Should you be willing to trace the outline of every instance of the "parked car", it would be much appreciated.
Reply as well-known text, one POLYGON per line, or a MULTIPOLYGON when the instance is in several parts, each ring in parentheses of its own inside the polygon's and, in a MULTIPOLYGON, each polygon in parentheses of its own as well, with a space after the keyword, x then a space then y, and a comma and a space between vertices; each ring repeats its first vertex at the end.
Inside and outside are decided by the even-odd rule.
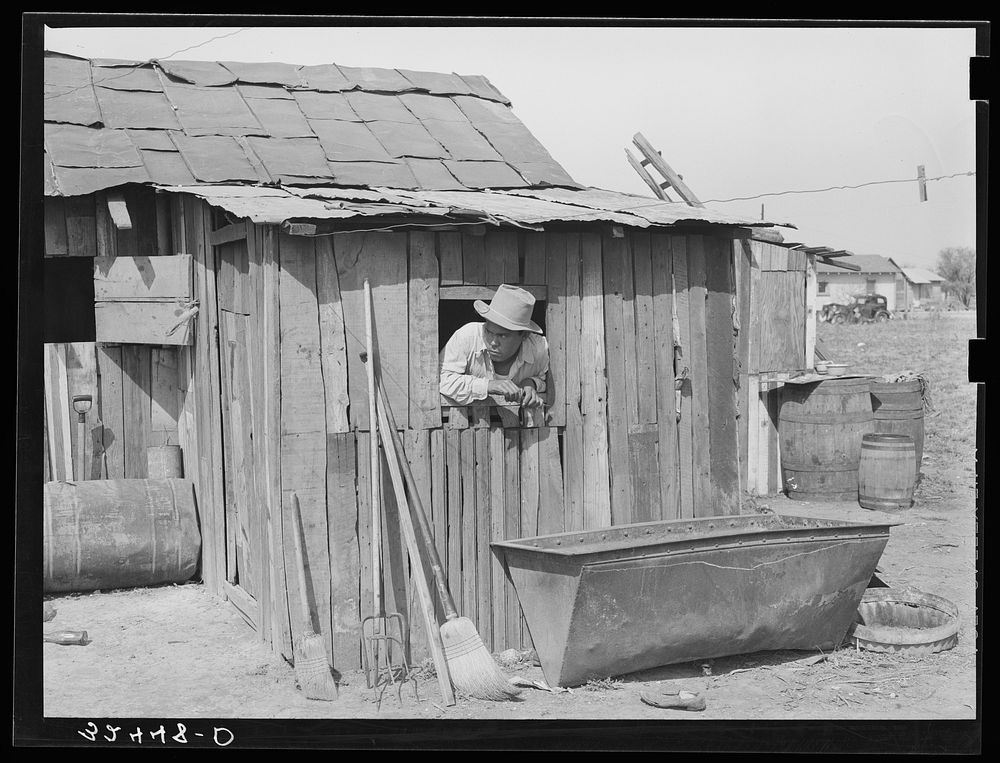
POLYGON ((820 312, 820 319, 836 324, 847 323, 855 323, 886 322, 892 318, 892 313, 888 310, 886 297, 878 294, 860 294, 854 296, 851 302, 846 304, 830 303, 824 306, 820 312))

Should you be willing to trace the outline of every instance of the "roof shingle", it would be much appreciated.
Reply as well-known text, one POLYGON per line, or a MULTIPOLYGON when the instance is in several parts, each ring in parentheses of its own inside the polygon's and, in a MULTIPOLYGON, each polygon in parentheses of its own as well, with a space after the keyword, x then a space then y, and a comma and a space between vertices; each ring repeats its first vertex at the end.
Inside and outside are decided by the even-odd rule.
POLYGON ((482 76, 359 67, 253 62, 87 60, 49 53, 45 62, 46 143, 51 172, 46 192, 60 196, 110 187, 128 181, 160 184, 275 183, 313 185, 318 179, 332 186, 372 186, 440 190, 560 186, 579 187, 514 115, 505 96, 482 76), (91 171, 85 183, 77 170, 91 171))

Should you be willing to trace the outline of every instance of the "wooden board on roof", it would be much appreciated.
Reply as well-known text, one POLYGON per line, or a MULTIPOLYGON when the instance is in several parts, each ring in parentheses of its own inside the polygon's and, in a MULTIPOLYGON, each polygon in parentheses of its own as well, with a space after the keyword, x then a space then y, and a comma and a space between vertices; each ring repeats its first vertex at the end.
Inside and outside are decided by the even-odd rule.
MULTIPOLYGON (((693 451, 692 460, 693 508, 694 516, 712 516, 712 469, 709 432, 710 418, 708 354, 709 341, 706 320, 706 263, 707 249, 703 235, 687 236, 688 256, 690 349, 689 366, 691 370, 692 432, 693 451)), ((713 335, 712 342, 718 341, 713 335)))

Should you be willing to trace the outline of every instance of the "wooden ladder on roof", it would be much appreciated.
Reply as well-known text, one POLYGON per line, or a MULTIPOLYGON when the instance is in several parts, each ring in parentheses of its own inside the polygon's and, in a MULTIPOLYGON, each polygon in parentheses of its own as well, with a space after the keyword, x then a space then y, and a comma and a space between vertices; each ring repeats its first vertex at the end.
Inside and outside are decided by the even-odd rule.
POLYGON ((633 137, 633 142, 644 158, 640 161, 626 147, 625 152, 631 165, 651 189, 657 197, 665 201, 674 201, 666 194, 667 188, 672 188, 681 198, 684 202, 691 206, 700 207, 704 206, 682 179, 644 137, 640 132, 633 137), (646 170, 647 165, 655 170, 664 178, 664 182, 659 182, 646 170))

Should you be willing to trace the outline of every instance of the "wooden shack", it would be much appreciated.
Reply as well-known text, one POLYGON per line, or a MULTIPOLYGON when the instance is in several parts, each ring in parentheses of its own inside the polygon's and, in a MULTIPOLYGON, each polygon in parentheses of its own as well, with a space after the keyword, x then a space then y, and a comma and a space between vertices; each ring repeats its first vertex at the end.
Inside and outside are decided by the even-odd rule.
MULTIPOLYGON (((371 613, 368 398, 363 363, 363 280, 371 282, 379 359, 385 386, 455 599, 493 651, 531 644, 513 591, 488 544, 494 540, 653 520, 738 513, 747 473, 745 418, 750 377, 769 366, 755 354, 753 296, 771 303, 770 273, 752 253, 751 229, 764 224, 682 204, 582 187, 566 174, 514 116, 507 100, 485 78, 381 69, 197 62, 112 62, 53 56, 46 58, 46 258, 89 258, 93 278, 75 289, 93 298, 94 336, 51 336, 53 410, 47 413, 47 479, 63 479, 71 466, 58 403, 90 384, 97 401, 87 422, 94 451, 87 478, 144 477, 147 447, 174 441, 182 447, 184 473, 195 485, 202 536, 201 581, 234 605, 265 642, 287 657, 300 626, 289 509, 293 493, 302 505, 311 595, 333 664, 339 671, 360 667, 362 618, 371 613), (471 307, 502 283, 519 284, 537 296, 535 319, 548 337, 551 364, 545 420, 531 420, 495 406, 446 407, 438 392, 439 352, 452 330, 477 317, 471 307)), ((386 470, 382 468, 386 610, 407 614, 413 662, 427 655, 427 646, 386 470)), ((75 291, 58 273, 46 283, 47 295, 75 291)), ((784 270, 806 279, 805 267, 789 256, 784 270)))

